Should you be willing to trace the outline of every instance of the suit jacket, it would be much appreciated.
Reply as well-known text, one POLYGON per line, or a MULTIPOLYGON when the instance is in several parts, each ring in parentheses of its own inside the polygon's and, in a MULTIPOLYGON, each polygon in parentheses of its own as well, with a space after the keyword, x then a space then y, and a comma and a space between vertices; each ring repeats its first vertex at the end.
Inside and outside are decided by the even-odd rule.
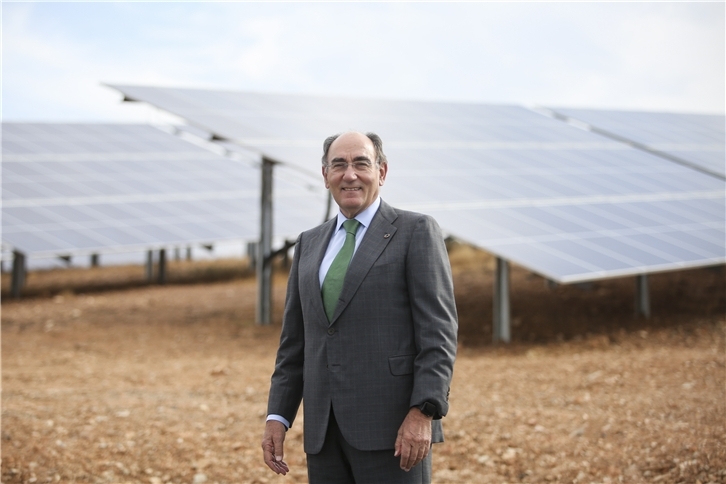
MULTIPOLYGON (((319 283, 319 268, 336 224, 335 218, 299 235, 289 277, 280 343, 268 401, 268 414, 278 414, 293 422, 302 398, 304 405, 304 448, 306 453, 317 454, 323 446, 331 405, 341 431, 347 442, 359 450, 393 449, 398 430, 410 408, 428 401, 436 405, 441 417, 448 412, 448 397, 457 345, 457 320, 450 265, 442 234, 431 216, 395 209, 382 201, 351 261, 334 315, 329 323, 324 310, 319 283)), ((441 419, 432 422, 432 441, 443 441, 441 419)))

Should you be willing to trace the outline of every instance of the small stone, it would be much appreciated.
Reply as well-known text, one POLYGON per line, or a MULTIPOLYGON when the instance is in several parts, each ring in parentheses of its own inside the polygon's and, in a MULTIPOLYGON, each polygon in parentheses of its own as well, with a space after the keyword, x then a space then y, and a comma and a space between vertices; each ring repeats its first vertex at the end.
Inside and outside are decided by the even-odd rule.
POLYGON ((229 374, 227 369, 224 365, 220 365, 211 370, 210 374, 213 376, 220 376, 229 374))
POLYGON ((206 474, 202 473, 198 473, 194 475, 193 480, 193 484, 204 484, 207 480, 207 478, 206 474))
POLYGON ((480 455, 476 457, 477 462, 481 464, 486 464, 490 459, 491 458, 487 455, 480 455))
POLYGON ((513 448, 510 447, 505 450, 501 457, 503 461, 510 463, 511 462, 515 460, 517 454, 517 450, 513 448))

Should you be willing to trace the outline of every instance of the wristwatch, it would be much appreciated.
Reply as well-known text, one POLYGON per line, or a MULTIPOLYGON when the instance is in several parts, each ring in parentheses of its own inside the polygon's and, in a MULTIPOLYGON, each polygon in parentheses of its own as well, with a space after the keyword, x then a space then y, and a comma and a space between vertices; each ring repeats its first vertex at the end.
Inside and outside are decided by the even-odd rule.
POLYGON ((433 404, 429 402, 425 402, 417 408, 419 408, 419 409, 425 416, 433 418, 437 413, 437 407, 433 404))

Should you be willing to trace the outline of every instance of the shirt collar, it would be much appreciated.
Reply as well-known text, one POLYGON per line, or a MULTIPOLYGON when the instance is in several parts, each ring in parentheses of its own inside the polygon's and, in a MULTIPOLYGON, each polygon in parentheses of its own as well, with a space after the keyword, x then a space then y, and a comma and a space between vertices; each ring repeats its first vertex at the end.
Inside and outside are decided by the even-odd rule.
MULTIPOLYGON (((379 208, 381 201, 380 195, 371 205, 361 212, 354 217, 357 220, 365 227, 369 226, 371 222, 373 217, 379 208)), ((339 230, 343 223, 348 219, 339 211, 337 218, 337 226, 336 230, 339 230)))

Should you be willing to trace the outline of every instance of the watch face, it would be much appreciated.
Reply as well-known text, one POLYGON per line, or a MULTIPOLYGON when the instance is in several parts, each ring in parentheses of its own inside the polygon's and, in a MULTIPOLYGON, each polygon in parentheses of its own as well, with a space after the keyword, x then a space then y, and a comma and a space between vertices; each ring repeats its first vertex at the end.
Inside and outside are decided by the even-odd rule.
POLYGON ((423 414, 429 417, 433 417, 435 413, 436 409, 434 405, 429 402, 425 402, 425 403, 421 405, 420 409, 423 414))

